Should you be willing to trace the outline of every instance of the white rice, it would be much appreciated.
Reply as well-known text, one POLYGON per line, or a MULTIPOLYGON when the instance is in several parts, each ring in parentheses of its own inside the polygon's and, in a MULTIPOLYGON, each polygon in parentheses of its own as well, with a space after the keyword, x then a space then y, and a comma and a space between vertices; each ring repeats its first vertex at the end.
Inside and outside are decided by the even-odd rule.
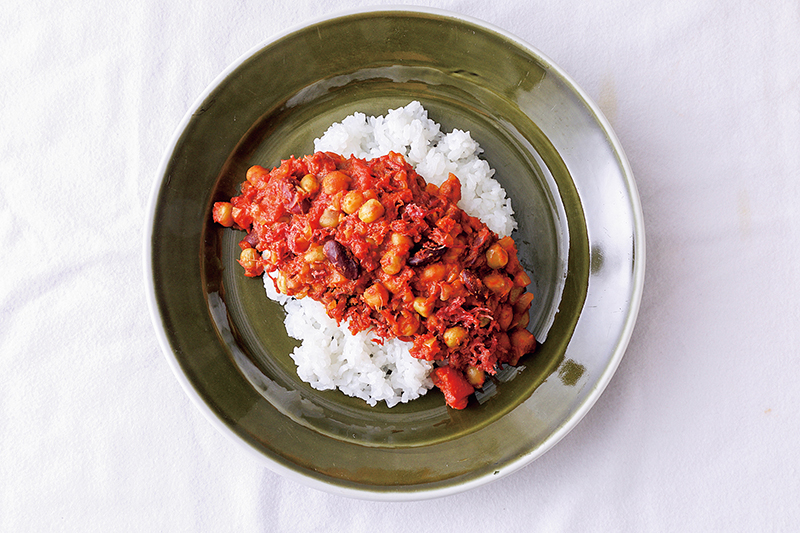
MULTIPOLYGON (((425 180, 440 186, 452 171, 462 182, 462 198, 458 205, 470 215, 478 217, 492 230, 502 236, 510 235, 516 227, 510 200, 498 182, 492 178, 494 170, 478 156, 483 151, 467 131, 455 130, 447 134, 440 132, 440 125, 429 119, 426 111, 419 102, 414 101, 402 108, 388 111, 386 116, 374 117, 356 113, 331 126, 321 138, 314 140, 315 151, 326 151, 367 159, 383 156, 392 151, 403 155, 425 180)), ((363 399, 372 407, 382 400, 389 407, 421 397, 433 386, 429 374, 433 367, 432 363, 414 358, 408 353, 411 344, 394 339, 380 345, 371 341, 369 331, 352 335, 343 323, 340 328, 325 312, 323 305, 309 298, 297 299, 278 294, 271 279, 265 274, 264 282, 268 297, 283 304, 286 312, 285 324, 288 335, 303 342, 291 355, 297 366, 298 377, 318 390, 338 389, 345 394, 363 399)))

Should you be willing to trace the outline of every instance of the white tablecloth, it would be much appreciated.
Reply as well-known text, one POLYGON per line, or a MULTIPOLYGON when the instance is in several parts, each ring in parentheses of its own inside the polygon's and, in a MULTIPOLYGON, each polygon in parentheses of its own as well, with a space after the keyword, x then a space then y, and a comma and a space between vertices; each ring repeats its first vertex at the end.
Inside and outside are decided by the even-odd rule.
POLYGON ((233 0, 208 2, 4 0, 0 10, 0 531, 505 531, 787 531, 800 521, 800 408, 800 9, 796 0, 760 2, 698 0, 658 1, 445 1, 424 3, 485 20, 526 40, 561 66, 597 101, 620 137, 637 180, 647 227, 647 279, 639 319, 626 356, 606 392, 576 429, 544 456, 518 472, 470 492, 430 501, 391 504, 354 500, 311 489, 270 472, 216 431, 184 394, 159 349, 148 314, 143 283, 142 238, 146 203, 165 147, 186 110, 220 71, 254 46, 288 26, 361 5, 354 1, 293 2, 233 0))

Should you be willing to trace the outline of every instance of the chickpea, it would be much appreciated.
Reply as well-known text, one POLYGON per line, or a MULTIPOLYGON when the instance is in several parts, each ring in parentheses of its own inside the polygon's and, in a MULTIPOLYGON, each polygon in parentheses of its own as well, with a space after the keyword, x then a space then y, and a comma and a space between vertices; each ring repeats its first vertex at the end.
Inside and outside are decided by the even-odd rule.
POLYGON ((455 293, 454 288, 451 284, 445 283, 440 283, 440 295, 439 297, 441 301, 445 301, 449 299, 455 293))
POLYGON ((388 250, 382 257, 380 261, 383 272, 389 275, 398 274, 403 267, 404 263, 402 256, 393 250, 388 250))
POLYGON ((529 292, 526 292, 519 297, 515 303, 514 307, 517 312, 523 312, 528 310, 534 298, 533 294, 529 292))
POLYGON ((516 316, 514 322, 515 326, 521 328, 527 328, 530 322, 530 314, 527 312, 523 312, 516 316))
POLYGON ((433 307, 434 301, 428 302, 427 298, 420 296, 414 299, 412 305, 415 311, 423 317, 428 318, 431 314, 433 307))
POLYGON ((463 283, 459 280, 457 280, 450 284, 452 290, 453 296, 465 296, 469 293, 465 288, 463 283))
POLYGON ((431 283, 440 281, 444 279, 447 273, 447 269, 443 263, 437 262, 426 266, 420 275, 420 281, 426 283, 431 283))
POLYGON ((446 250, 444 257, 442 255, 442 260, 449 263, 455 263, 464 250, 463 243, 459 243, 459 239, 456 239, 454 245, 446 250))
POLYGON ((503 247, 496 243, 486 251, 487 265, 493 269, 497 269, 505 267, 508 263, 509 258, 508 253, 503 247))
POLYGON ((485 375, 484 371, 474 366, 470 366, 467 368, 466 375, 467 380, 474 388, 480 388, 483 386, 485 379, 485 375))
POLYGON ((231 203, 227 202, 215 202, 212 213, 214 221, 225 227, 231 227, 234 223, 232 212, 233 207, 231 203))
POLYGON ((341 201, 345 193, 340 191, 332 196, 330 199, 330 203, 328 207, 332 209, 337 211, 341 211, 341 201))
POLYGON ((420 324, 419 318, 413 314, 403 314, 397 321, 395 332, 398 336, 410 336, 417 332, 420 324))
POLYGON ((364 196, 360 191, 356 190, 352 190, 347 193, 341 201, 341 207, 344 212, 348 214, 352 214, 359 210, 359 208, 363 205, 364 201, 364 196))
POLYGON ((500 308, 497 319, 501 330, 505 331, 509 328, 511 324, 514 317, 514 313, 512 307, 507 305, 505 305, 500 308))
POLYGON ((319 222, 320 226, 327 228, 334 228, 338 226, 339 222, 339 212, 329 207, 324 211, 320 217, 319 222))
POLYGON ((338 192, 343 191, 348 189, 350 184, 351 178, 347 175, 339 171, 332 171, 324 176, 322 184, 322 189, 325 194, 332 195, 336 194, 338 192))
POLYGON ((293 295, 297 300, 305 298, 308 294, 309 290, 309 286, 304 286, 300 291, 297 292, 293 295))
POLYGON ((511 347, 514 352, 517 359, 523 355, 532 351, 535 347, 536 342, 534 336, 525 329, 518 329, 510 334, 510 341, 511 347))
POLYGON ((317 192, 320 188, 319 183, 314 175, 310 174, 306 174, 300 181, 300 186, 305 192, 309 194, 313 194, 317 192))
POLYGON ((278 271, 276 282, 277 288, 280 293, 284 294, 288 294, 288 280, 286 276, 282 271, 278 271))
POLYGON ((369 199, 358 209, 358 215, 362 222, 369 223, 376 221, 383 216, 385 211, 383 205, 376 199, 369 199))
POLYGON ((259 182, 269 180, 269 171, 263 167, 258 165, 254 165, 249 168, 246 173, 246 178, 249 183, 257 186, 259 182))
POLYGON ((384 279, 383 283, 387 290, 393 294, 397 294, 402 295, 405 301, 405 298, 404 294, 408 288, 407 284, 401 277, 392 275, 384 279))
POLYGON ((483 284, 493 292, 501 296, 507 295, 513 286, 513 282, 507 277, 498 273, 491 273, 483 278, 483 284))
POLYGON ((449 173, 449 177, 445 181, 439 188, 439 193, 449 199, 454 204, 458 203, 461 199, 461 184, 457 177, 453 173, 449 173))
POLYGON ((349 280, 343 275, 335 270, 331 272, 329 280, 329 285, 337 287, 346 284, 349 280))
POLYGON ((513 305, 524 291, 525 289, 519 286, 514 286, 510 291, 508 297, 508 302, 513 305))
POLYGON ((290 291, 294 292, 298 289, 303 286, 303 282, 299 279, 296 277, 292 277, 288 279, 287 283, 287 287, 290 291))
POLYGON ((456 285, 460 284, 460 275, 462 271, 461 266, 456 264, 452 263, 445 268, 445 278, 447 282, 456 285))
POLYGON ((392 245, 399 248, 409 248, 414 244, 411 238, 405 235, 398 233, 392 233, 390 239, 392 245))
POLYGON ((318 244, 310 245, 304 256, 304 260, 308 263, 317 263, 325 261, 326 257, 323 250, 323 246, 318 244))
POLYGON ((258 260, 259 254, 257 250, 253 248, 246 248, 241 251, 239 260, 246 270, 249 266, 251 268, 254 263, 258 260))
POLYGON ((366 289, 363 294, 363 297, 368 306, 375 310, 383 309, 388 303, 388 290, 379 282, 377 282, 366 289))
POLYGON ((288 240, 290 248, 293 252, 298 254, 303 253, 308 249, 310 243, 307 237, 301 233, 290 235, 288 240))
POLYGON ((443 339, 446 345, 450 348, 454 348, 460 345, 467 337, 467 330, 463 327, 457 326, 446 329, 443 335, 443 339))

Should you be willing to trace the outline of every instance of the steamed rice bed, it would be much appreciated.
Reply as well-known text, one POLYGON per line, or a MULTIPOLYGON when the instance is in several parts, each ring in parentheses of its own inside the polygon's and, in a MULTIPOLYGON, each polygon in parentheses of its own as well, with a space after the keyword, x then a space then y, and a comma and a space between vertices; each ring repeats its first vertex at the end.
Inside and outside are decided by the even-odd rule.
MULTIPOLYGON (((452 172, 462 182, 462 199, 457 205, 470 215, 480 218, 491 230, 501 236, 508 236, 516 227, 510 200, 498 182, 491 178, 495 171, 478 155, 483 151, 466 131, 441 132, 440 125, 428 118, 427 112, 419 102, 412 102, 405 107, 391 110, 384 116, 374 117, 356 113, 330 126, 323 136, 314 141, 315 151, 326 151, 370 160, 394 152, 404 155, 406 159, 427 182, 441 185, 452 172)), ((391 338, 382 344, 374 343, 368 330, 353 335, 344 323, 340 326, 327 315, 322 304, 310 298, 297 299, 277 293, 271 279, 265 274, 264 283, 267 294, 270 298, 283 304, 286 314, 285 323, 287 334, 302 342, 290 355, 297 366, 298 377, 318 390, 338 389, 345 394, 363 399, 372 406, 383 400, 388 407, 415 399, 425 394, 433 385, 430 375, 434 363, 412 357, 409 353, 410 343, 391 338)))

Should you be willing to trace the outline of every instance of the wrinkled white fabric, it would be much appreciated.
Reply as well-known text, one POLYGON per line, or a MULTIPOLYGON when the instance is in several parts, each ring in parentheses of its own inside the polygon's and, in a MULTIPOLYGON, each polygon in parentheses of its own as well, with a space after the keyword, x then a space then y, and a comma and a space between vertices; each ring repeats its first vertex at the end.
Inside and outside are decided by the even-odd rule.
POLYGON ((142 242, 145 208, 161 157, 184 113, 220 71, 254 46, 291 25, 362 5, 354 1, 291 2, 236 0, 206 2, 5 0, 0 7, 0 496, 0 531, 505 531, 787 531, 800 520, 797 431, 800 426, 800 336, 800 8, 795 0, 765 2, 581 0, 444 1, 423 3, 485 20, 530 42, 569 73, 603 109, 624 146, 639 186, 647 231, 647 279, 639 319, 624 361, 603 396, 576 429, 538 461, 488 486, 439 500, 391 504, 353 500, 308 488, 265 469, 214 429, 184 394, 161 353, 148 314, 143 284, 142 242))

